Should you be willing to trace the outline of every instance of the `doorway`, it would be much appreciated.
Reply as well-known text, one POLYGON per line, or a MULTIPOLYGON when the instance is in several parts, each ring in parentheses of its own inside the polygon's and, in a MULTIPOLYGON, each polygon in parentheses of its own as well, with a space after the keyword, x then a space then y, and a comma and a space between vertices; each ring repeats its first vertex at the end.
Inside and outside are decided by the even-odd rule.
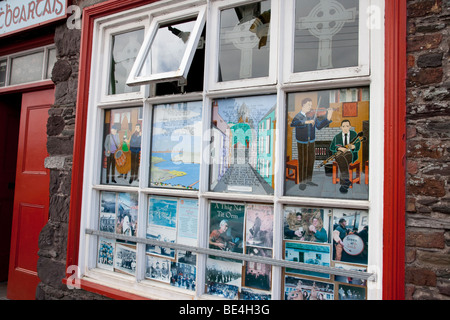
MULTIPOLYGON (((47 128, 48 112, 54 100, 54 89, 48 89, 7 96, 7 99, 1 99, 2 116, 0 120, 0 134, 3 134, 4 139, 0 139, 4 145, 0 150, 5 156, 9 168, 6 182, 2 182, 2 188, 9 196, 5 203, 9 203, 1 211, 3 221, 8 221, 8 228, 9 238, 5 242, 9 243, 9 254, 2 254, 1 259, 2 266, 9 266, 8 270, 2 270, 2 278, 7 274, 7 298, 13 300, 34 300, 37 285, 40 281, 37 275, 38 245, 39 233, 48 220, 49 192, 49 170, 44 167, 44 161, 47 156, 47 128)), ((2 243, 2 251, 7 251, 7 245, 2 243)), ((2 168, 2 172, 7 171, 2 168)))

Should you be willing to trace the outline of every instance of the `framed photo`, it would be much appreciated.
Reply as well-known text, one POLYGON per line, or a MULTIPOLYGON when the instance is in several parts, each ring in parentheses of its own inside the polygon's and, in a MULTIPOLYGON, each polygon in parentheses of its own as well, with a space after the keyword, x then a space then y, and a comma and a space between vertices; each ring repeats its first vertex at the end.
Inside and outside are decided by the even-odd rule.
POLYGON ((332 232, 333 246, 333 260, 339 262, 345 262, 357 264, 367 265, 368 261, 368 249, 369 227, 368 223, 369 219, 368 212, 363 210, 355 210, 333 209, 333 228, 332 232))
POLYGON ((99 240, 98 251, 98 256, 97 265, 99 268, 112 271, 114 267, 114 252, 115 242, 114 240, 102 238, 100 236, 99 240))
POLYGON ((308 208, 293 206, 284 206, 284 239, 289 240, 297 240, 310 242, 329 243, 329 220, 331 216, 332 209, 314 208, 308 208))
POLYGON ((114 270, 131 275, 136 276, 136 247, 134 246, 126 245, 117 243, 115 252, 114 261, 114 270))

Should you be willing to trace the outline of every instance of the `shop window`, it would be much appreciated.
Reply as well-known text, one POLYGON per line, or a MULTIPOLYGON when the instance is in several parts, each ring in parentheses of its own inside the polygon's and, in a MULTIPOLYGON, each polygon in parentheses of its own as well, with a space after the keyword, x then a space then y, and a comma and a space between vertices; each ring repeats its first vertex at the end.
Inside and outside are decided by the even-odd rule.
POLYGON ((380 296, 370 285, 380 280, 374 276, 381 265, 381 246, 368 239, 381 235, 379 193, 382 182, 382 152, 372 152, 374 145, 382 145, 378 131, 384 123, 379 116, 383 103, 380 99, 384 84, 379 81, 376 62, 369 74, 370 56, 380 55, 368 36, 372 34, 365 23, 368 0, 316 1, 178 1, 166 7, 158 2, 131 10, 117 17, 99 18, 95 35, 103 39, 94 46, 91 91, 95 93, 90 97, 85 158, 81 233, 88 235, 80 238, 81 271, 84 279, 146 297, 159 299, 196 298, 318 300, 366 299, 380 296), (133 54, 126 72, 118 67, 121 42, 133 40, 136 44, 142 41, 138 55, 133 54))

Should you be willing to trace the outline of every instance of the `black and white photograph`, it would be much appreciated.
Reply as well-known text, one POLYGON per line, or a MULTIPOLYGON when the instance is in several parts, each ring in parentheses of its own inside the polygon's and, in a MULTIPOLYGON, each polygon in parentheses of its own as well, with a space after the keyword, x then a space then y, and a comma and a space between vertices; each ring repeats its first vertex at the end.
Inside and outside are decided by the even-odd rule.
POLYGON ((213 282, 208 282, 206 285, 206 293, 228 299, 233 300, 237 300, 238 298, 239 291, 239 287, 234 285, 230 285, 221 283, 213 282))
POLYGON ((237 288, 241 288, 242 278, 242 263, 240 263, 229 261, 225 261, 213 259, 208 258, 206 266, 206 282, 209 283, 211 282, 236 286, 237 288))
MULTIPOLYGON (((245 275, 244 286, 262 290, 270 290, 271 288, 272 269, 272 265, 258 262, 247 261, 245 264, 245 275)), ((247 255, 252 256, 272 258, 272 250, 263 248, 255 247, 247 247, 246 250, 247 255)))
POLYGON ((116 210, 116 193, 110 192, 101 192, 101 206, 99 224, 99 231, 114 233, 115 232, 116 210))
POLYGON ((124 272, 124 273, 135 276, 136 272, 136 247, 134 247, 117 243, 115 252, 114 261, 114 267, 116 271, 124 272))
POLYGON ((166 259, 148 255, 146 255, 146 268, 145 277, 149 279, 160 281, 166 283, 170 283, 170 261, 166 259))

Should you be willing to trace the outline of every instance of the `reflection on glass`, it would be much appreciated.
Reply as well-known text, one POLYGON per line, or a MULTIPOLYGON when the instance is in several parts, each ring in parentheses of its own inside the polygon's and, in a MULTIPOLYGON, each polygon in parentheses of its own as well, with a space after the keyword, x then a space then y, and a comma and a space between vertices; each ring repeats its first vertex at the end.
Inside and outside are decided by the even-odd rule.
POLYGON ((202 128, 201 124, 202 116, 202 102, 191 102, 187 103, 182 103, 154 106, 153 117, 152 144, 150 182, 150 187, 175 188, 194 190, 198 190, 199 186, 199 173, 200 167, 202 128))
POLYGON ((150 74, 154 74, 177 71, 180 67, 181 62, 186 50, 188 41, 191 33, 195 25, 196 21, 194 19, 193 21, 181 22, 163 26, 159 28, 152 43, 150 52, 140 72, 139 76, 144 76, 150 74))
POLYGON ((141 29, 112 36, 112 46, 111 69, 110 79, 109 94, 119 94, 133 92, 137 92, 140 90, 139 86, 135 87, 130 87, 126 85, 126 81, 136 58, 144 38, 144 29, 141 29))
POLYGON ((11 66, 10 85, 14 85, 24 83, 35 81, 42 80, 42 76, 44 53, 43 51, 27 55, 13 58, 12 61, 11 66))
POLYGON ((267 77, 269 72, 270 44, 269 34, 271 14, 271 0, 241 6, 221 11, 220 20, 220 41, 219 64, 219 82, 224 81, 263 77, 267 77))
POLYGON ((53 67, 56 61, 56 49, 52 49, 48 50, 48 57, 47 68, 46 79, 51 78, 52 72, 53 67))
POLYGON ((276 95, 220 99, 213 102, 213 113, 211 135, 210 190, 216 192, 230 192, 252 194, 273 194, 274 188, 275 133, 276 123, 276 95))
POLYGON ((139 176, 141 145, 142 125, 142 108, 128 108, 122 109, 105 110, 105 114, 103 148, 102 177, 101 182, 104 184, 138 186, 139 176))
POLYGON ((6 84, 6 80, 7 64, 7 60, 4 60, 0 61, 0 87, 4 87, 6 84))
POLYGON ((296 10, 295 14, 296 18, 295 43, 294 66, 294 72, 301 72, 337 68, 350 67, 358 65, 358 50, 359 0, 333 0, 329 1, 313 0, 296 0, 296 10))
POLYGON ((369 88, 349 88, 343 89, 294 93, 288 94, 287 105, 287 116, 285 194, 291 196, 318 197, 367 200, 369 187, 368 182, 369 158, 369 88))

